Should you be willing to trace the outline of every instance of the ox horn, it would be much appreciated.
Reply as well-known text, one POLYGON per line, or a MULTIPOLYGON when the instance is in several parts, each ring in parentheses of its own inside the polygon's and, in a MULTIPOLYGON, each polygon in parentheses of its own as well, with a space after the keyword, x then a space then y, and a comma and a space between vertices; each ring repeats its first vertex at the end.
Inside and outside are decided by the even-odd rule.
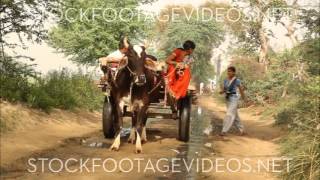
POLYGON ((129 48, 129 45, 127 36, 125 36, 123 42, 124 40, 124 44, 126 48, 129 48))
POLYGON ((146 49, 150 46, 150 44, 148 40, 144 40, 143 45, 146 49))

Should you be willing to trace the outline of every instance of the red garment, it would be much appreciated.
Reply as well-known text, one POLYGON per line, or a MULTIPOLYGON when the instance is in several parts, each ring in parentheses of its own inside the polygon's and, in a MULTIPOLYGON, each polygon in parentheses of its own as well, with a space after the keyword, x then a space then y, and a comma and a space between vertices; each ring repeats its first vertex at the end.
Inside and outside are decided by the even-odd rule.
MULTIPOLYGON (((177 75, 175 71, 176 71, 176 69, 174 65, 169 65, 168 69, 168 73, 167 75, 169 92, 174 96, 177 100, 186 96, 187 94, 187 90, 191 79, 191 75, 190 68, 188 67, 184 69, 184 75, 182 76, 177 75)), ((183 60, 185 56, 182 49, 175 49, 173 53, 177 56, 176 57, 174 60, 174 61, 179 62, 183 62, 183 60)))

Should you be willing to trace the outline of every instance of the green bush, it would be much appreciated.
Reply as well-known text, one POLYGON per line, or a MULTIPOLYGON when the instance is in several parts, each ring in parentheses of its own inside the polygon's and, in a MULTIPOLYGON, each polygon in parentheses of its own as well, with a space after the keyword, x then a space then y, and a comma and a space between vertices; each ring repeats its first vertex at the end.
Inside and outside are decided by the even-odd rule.
POLYGON ((33 65, 29 65, 22 63, 16 61, 9 57, 2 57, 1 55, 0 64, 0 85, 1 83, 0 90, 0 97, 10 101, 13 102, 20 101, 24 102, 27 101, 27 95, 32 85, 29 81, 31 81, 35 79, 37 75, 33 68, 33 65))
POLYGON ((302 179, 300 180, 309 179, 311 180, 316 179, 320 179, 320 116, 319 111, 320 89, 319 82, 320 84, 320 77, 316 76, 311 78, 306 82, 297 86, 298 96, 298 101, 291 106, 286 108, 276 116, 277 124, 287 124, 290 133, 282 142, 283 146, 282 150, 284 155, 294 159, 290 164, 289 172, 283 174, 283 178, 288 180, 295 179, 302 179))
POLYGON ((308 66, 308 70, 309 74, 314 75, 320 75, 320 59, 319 61, 320 53, 320 38, 315 38, 317 39, 310 40, 303 43, 299 46, 298 47, 302 53, 302 58, 307 62, 308 66))
POLYGON ((49 96, 53 99, 54 107, 57 107, 63 109, 72 109, 78 106, 76 99, 73 92, 74 91, 73 87, 72 77, 71 73, 66 70, 61 70, 63 71, 55 71, 51 72, 45 77, 45 81, 42 86, 42 89, 46 92, 47 92, 49 96))
POLYGON ((38 108, 43 110, 46 112, 50 112, 50 111, 54 106, 55 108, 54 100, 53 98, 49 96, 49 95, 45 90, 44 92, 43 87, 41 83, 39 83, 41 84, 33 85, 28 94, 27 102, 30 106, 34 108, 38 108))
POLYGON ((53 108, 69 109, 80 108, 91 110, 99 110, 101 107, 103 98, 100 90, 94 85, 92 77, 79 71, 75 73, 65 69, 50 72, 42 78, 35 72, 31 66, 23 64, 9 58, 5 60, 1 60, 2 67, 0 78, 1 88, 0 86, 1 94, 1 98, 13 102, 22 102, 26 103, 32 107, 41 109, 48 112, 53 108))
POLYGON ((37 98, 43 98, 43 101, 46 101, 46 104, 51 105, 56 108, 66 109, 83 108, 91 110, 99 110, 101 106, 103 98, 101 93, 99 89, 94 85, 92 77, 88 75, 83 74, 81 71, 74 73, 71 72, 66 69, 64 69, 60 71, 54 71, 47 74, 44 79, 40 84, 40 90, 43 91, 41 96, 37 98))
POLYGON ((279 88, 272 88, 277 89, 283 87, 287 88, 287 93, 290 97, 279 102, 287 101, 287 102, 283 109, 278 110, 278 114, 275 116, 277 125, 285 125, 288 127, 289 133, 282 141, 282 154, 293 159, 290 163, 289 172, 283 170, 282 179, 288 180, 295 179, 300 180, 311 179, 309 180, 320 179, 320 122, 319 105, 320 96, 319 55, 319 39, 315 39, 313 40, 309 40, 300 44, 296 47, 289 51, 275 55, 276 62, 273 66, 273 70, 270 72, 272 79, 276 81, 279 88))

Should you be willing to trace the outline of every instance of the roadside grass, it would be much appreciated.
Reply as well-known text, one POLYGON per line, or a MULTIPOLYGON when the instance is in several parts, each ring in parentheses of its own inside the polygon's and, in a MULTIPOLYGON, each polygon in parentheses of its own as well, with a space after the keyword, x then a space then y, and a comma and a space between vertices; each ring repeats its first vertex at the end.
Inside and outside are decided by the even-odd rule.
POLYGON ((1 99, 7 101, 15 103, 23 103, 33 108, 37 108, 49 113, 54 108, 69 110, 76 108, 83 108, 91 111, 96 110, 100 110, 102 105, 103 96, 101 92, 94 83, 94 79, 90 74, 86 74, 79 70, 78 72, 72 72, 67 69, 64 69, 50 72, 44 76, 40 76, 34 69, 32 66, 18 62, 8 57, 4 60, 0 58, 2 66, 0 77, 0 95, 1 99))
POLYGON ((0 130, 1 134, 4 133, 5 133, 10 130, 7 125, 5 120, 0 116, 0 130))

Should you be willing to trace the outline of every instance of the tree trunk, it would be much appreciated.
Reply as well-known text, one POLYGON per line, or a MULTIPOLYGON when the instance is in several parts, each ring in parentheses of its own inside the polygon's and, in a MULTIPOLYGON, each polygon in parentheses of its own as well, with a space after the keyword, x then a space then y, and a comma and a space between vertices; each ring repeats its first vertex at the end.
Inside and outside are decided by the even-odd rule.
POLYGON ((259 63, 263 64, 265 67, 266 69, 267 67, 267 63, 268 59, 267 61, 268 45, 268 41, 263 29, 263 28, 262 26, 259 30, 259 34, 260 48, 259 59, 259 63))
POLYGON ((287 35, 290 39, 293 47, 298 43, 296 36, 294 35, 295 31, 294 27, 292 26, 294 25, 292 20, 289 20, 291 21, 287 24, 283 23, 285 22, 280 22, 281 26, 282 24, 283 26, 287 31, 286 37, 287 35))
POLYGON ((258 34, 260 43, 259 62, 261 64, 264 66, 265 70, 267 70, 267 60, 268 46, 268 42, 267 35, 265 34, 263 25, 265 17, 264 16, 267 10, 267 8, 264 8, 264 4, 263 1, 259 0, 257 0, 257 6, 260 11, 259 18, 258 22, 260 26, 258 30, 258 34))
POLYGON ((285 98, 287 96, 287 92, 288 88, 286 84, 285 87, 284 86, 281 98, 285 98))
MULTIPOLYGON (((287 34, 286 34, 290 39, 292 43, 293 48, 298 42, 298 41, 295 35, 294 34, 296 30, 294 27, 294 23, 297 21, 297 17, 295 13, 293 16, 289 17, 289 21, 286 25, 284 22, 280 22, 281 26, 282 24, 283 26, 287 31, 287 34)), ((300 9, 298 7, 298 0, 294 0, 291 6, 292 7, 296 10, 300 9)))

